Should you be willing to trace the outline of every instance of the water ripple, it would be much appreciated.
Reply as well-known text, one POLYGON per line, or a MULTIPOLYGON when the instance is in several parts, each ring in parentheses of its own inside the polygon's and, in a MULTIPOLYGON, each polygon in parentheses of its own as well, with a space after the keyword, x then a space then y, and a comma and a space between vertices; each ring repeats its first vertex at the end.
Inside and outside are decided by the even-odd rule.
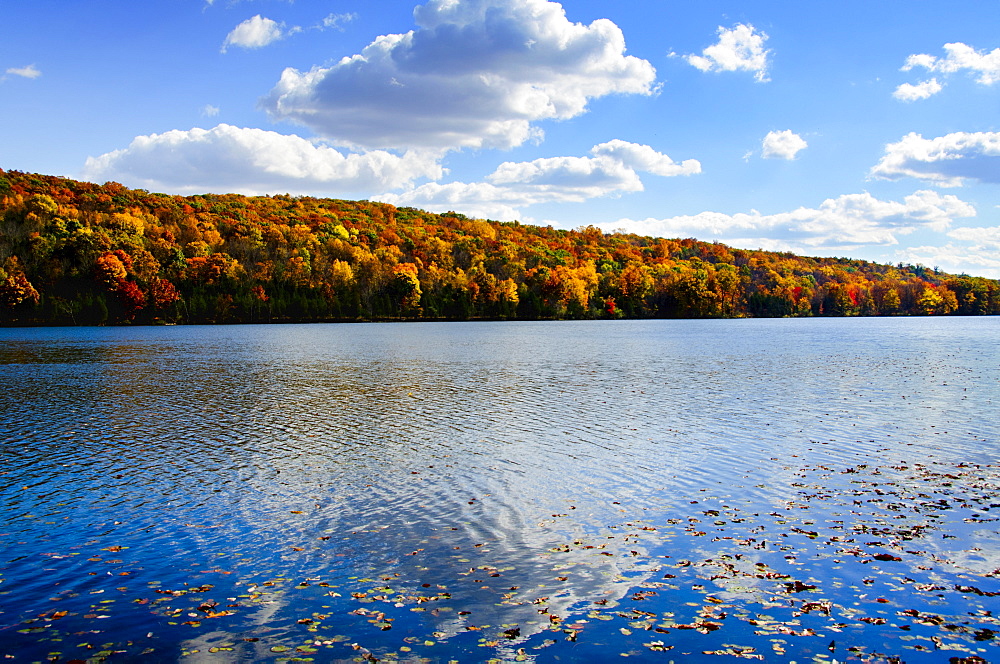
MULTIPOLYGON (((345 597, 366 579, 389 578, 412 596, 446 587, 453 603, 496 624, 520 624, 525 639, 552 627, 529 600, 545 596, 550 615, 585 617, 597 598, 614 604, 649 583, 676 540, 651 541, 648 532, 696 534, 713 522, 704 514, 737 509, 758 515, 781 510, 798 500, 809 473, 878 465, 889 459, 934 459, 940 463, 989 463, 997 457, 998 425, 992 415, 999 397, 995 331, 981 320, 957 329, 947 321, 715 321, 298 326, 0 331, 0 508, 0 603, 15 587, 18 605, 0 604, 0 630, 52 611, 54 596, 81 614, 101 610, 92 597, 108 593, 144 607, 179 601, 155 591, 224 583, 235 597, 269 579, 323 579, 345 597), (942 342, 950 331, 966 340, 961 350, 942 342)), ((295 632, 298 606, 278 596, 253 619, 274 637, 295 632)), ((119 613, 106 621, 137 633, 162 632, 167 609, 119 613)), ((418 613, 447 639, 457 639, 472 618, 418 613)), ((218 641, 207 632, 193 641, 157 636, 159 652, 218 641)), ((20 647, 41 657, 48 646, 28 630, 20 647)), ((851 515, 812 507, 817 519, 849 519, 851 515)), ((852 488, 832 472, 826 481, 846 493, 852 488)), ((317 612, 333 597, 325 593, 306 606, 317 612)), ((268 658, 245 644, 247 659, 268 658)))

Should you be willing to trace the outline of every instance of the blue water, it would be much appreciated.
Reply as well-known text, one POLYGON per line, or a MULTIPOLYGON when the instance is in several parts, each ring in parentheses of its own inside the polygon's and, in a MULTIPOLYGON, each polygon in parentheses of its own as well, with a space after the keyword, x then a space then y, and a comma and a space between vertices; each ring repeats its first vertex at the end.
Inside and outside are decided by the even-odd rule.
POLYGON ((361 658, 408 661, 600 661, 625 656, 645 661, 742 658, 776 661, 945 661, 950 657, 997 658, 1000 557, 1000 425, 997 418, 1000 324, 996 318, 903 318, 20 329, 0 330, 0 652, 14 661, 349 661, 361 658))

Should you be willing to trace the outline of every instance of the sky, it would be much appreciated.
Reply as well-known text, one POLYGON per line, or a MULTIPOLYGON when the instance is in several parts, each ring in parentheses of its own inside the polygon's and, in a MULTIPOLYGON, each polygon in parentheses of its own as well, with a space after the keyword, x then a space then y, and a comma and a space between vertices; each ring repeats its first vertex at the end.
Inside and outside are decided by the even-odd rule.
POLYGON ((160 0, 0 0, 5 36, 0 42, 0 168, 121 184, 171 194, 223 193, 304 195, 375 200, 433 211, 572 229, 589 225, 668 238, 689 237, 747 248, 926 265, 950 272, 1000 278, 1000 2, 988 1, 873 0, 736 2, 483 0, 160 0))

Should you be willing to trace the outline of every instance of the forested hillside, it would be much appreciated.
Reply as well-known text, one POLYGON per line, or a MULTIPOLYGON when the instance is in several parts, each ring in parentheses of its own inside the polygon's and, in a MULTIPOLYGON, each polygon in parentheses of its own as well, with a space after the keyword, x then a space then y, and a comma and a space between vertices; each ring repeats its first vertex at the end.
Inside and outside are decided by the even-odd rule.
POLYGON ((0 170, 0 324, 208 323, 403 319, 811 316, 1000 314, 1000 281, 944 274, 921 266, 883 265, 843 258, 808 258, 785 253, 734 249, 718 243, 603 233, 592 226, 573 231, 472 219, 456 213, 436 214, 379 203, 283 196, 205 195, 182 197, 128 189, 117 183, 99 185, 56 177, 0 170))

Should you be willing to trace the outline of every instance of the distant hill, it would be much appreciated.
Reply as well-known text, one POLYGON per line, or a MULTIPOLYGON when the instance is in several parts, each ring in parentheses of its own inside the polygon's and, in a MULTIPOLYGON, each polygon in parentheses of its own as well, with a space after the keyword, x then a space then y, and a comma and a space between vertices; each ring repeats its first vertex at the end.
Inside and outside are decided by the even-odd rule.
POLYGON ((437 214, 379 203, 289 196, 202 195, 182 197, 42 175, 0 170, 0 325, 326 321, 444 319, 685 318, 730 317, 1000 314, 1000 281, 946 274, 920 266, 879 264, 844 258, 813 258, 784 253, 735 249, 719 243, 604 233, 593 226, 572 230, 470 219, 458 213, 437 214))

